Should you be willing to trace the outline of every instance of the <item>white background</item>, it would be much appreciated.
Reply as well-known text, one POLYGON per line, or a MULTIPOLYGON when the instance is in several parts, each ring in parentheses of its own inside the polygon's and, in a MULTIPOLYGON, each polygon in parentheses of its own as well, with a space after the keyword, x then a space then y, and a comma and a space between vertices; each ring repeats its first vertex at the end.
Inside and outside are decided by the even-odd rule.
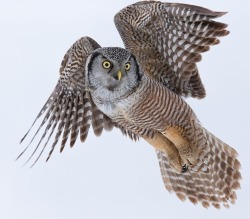
POLYGON ((131 219, 172 218, 235 218, 247 219, 249 215, 250 177, 249 163, 250 109, 249 88, 250 84, 249 67, 249 36, 250 22, 249 6, 246 1, 240 0, 235 1, 221 0, 182 0, 182 2, 198 5, 220 11, 230 12, 219 20, 228 24, 231 34, 221 40, 221 44, 212 48, 210 52, 203 55, 203 60, 199 65, 200 73, 207 91, 207 97, 203 100, 188 100, 194 110, 205 127, 220 138, 235 148, 239 153, 239 159, 242 164, 242 188, 238 192, 238 201, 229 209, 217 210, 213 208, 205 209, 200 205, 195 206, 188 201, 182 202, 173 194, 169 194, 165 189, 161 179, 158 163, 154 150, 145 142, 134 143, 124 137, 117 131, 105 133, 99 138, 90 133, 86 142, 82 144, 78 141, 72 150, 68 146, 61 155, 57 147, 49 163, 44 163, 45 155, 32 170, 27 166, 21 167, 28 155, 15 163, 15 158, 18 154, 27 144, 18 145, 20 140, 30 126, 42 106, 52 91, 58 79, 58 72, 61 60, 68 48, 79 38, 86 35, 93 37, 101 46, 124 46, 113 23, 113 17, 120 9, 134 2, 133 0, 116 1, 112 0, 79 1, 75 0, 45 0, 41 1, 23 0, 0 0, 0 90, 1 99, 0 112, 1 136, 0 159, 0 218, 7 219, 76 219, 80 218, 93 219, 127 218, 131 219))

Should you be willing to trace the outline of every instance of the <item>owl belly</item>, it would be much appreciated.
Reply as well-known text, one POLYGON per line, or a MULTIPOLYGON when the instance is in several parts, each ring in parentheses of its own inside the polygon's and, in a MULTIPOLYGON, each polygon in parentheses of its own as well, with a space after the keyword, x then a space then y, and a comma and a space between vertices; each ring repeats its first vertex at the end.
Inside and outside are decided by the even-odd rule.
POLYGON ((156 130, 162 132, 170 126, 179 126, 183 125, 194 115, 190 107, 186 103, 186 102, 174 93, 162 85, 149 79, 145 77, 140 85, 137 90, 125 99, 121 100, 117 103, 119 115, 119 118, 121 118, 121 114, 126 121, 132 125, 146 129, 156 130))

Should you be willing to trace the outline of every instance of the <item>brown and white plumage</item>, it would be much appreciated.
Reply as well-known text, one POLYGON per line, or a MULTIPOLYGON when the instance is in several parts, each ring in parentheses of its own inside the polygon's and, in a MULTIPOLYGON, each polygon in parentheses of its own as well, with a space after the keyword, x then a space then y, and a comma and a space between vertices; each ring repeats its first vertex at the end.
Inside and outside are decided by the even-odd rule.
MULTIPOLYGON (((156 148, 164 184, 170 192, 174 191, 181 200, 189 199, 193 203, 201 202, 204 207, 212 205, 217 208, 222 204, 227 207, 236 200, 235 190, 240 187, 239 181, 241 177, 239 170, 240 166, 236 151, 204 129, 191 109, 181 96, 189 96, 202 99, 205 95, 205 90, 200 78, 196 63, 201 60, 201 53, 208 51, 209 47, 219 43, 218 37, 227 35, 226 25, 212 20, 225 14, 221 12, 214 12, 207 9, 191 5, 150 1, 143 1, 126 7, 115 15, 115 23, 127 50, 115 47, 101 48, 92 38, 84 37, 75 42, 65 55, 61 64, 59 80, 53 92, 35 120, 45 114, 42 122, 27 148, 21 153, 19 157, 27 150, 34 138, 44 125, 46 126, 41 139, 28 160, 40 149, 34 163, 39 159, 54 132, 55 136, 47 160, 49 159, 61 137, 61 151, 63 150, 68 139, 70 139, 70 147, 74 145, 79 134, 82 142, 86 140, 91 125, 96 136, 100 136, 104 129, 110 131, 114 126, 120 129, 122 133, 133 140, 137 140, 141 137, 156 148), (46 136, 49 136, 41 150, 39 147, 46 136), (108 61, 107 67, 102 66, 108 61)), ((26 137, 28 132, 21 141, 26 137)))
MULTIPOLYGON (((111 115, 107 110, 106 112, 113 120, 119 124, 123 124, 127 129, 131 130, 143 138, 156 147, 162 174, 166 187, 170 191, 174 191, 181 200, 185 200, 187 198, 194 203, 201 202, 204 207, 208 207, 211 204, 219 209, 221 203, 228 208, 228 202, 234 203, 236 197, 235 190, 240 187, 239 180, 241 179, 240 168, 240 164, 237 158, 237 152, 232 148, 218 139, 202 127, 191 108, 187 105, 185 101, 170 90, 145 76, 141 80, 140 84, 136 87, 134 92, 125 99, 113 99, 112 101, 117 107, 111 111, 111 115), (194 154, 189 157, 184 151, 183 155, 178 147, 177 156, 176 151, 172 151, 163 144, 169 141, 176 146, 182 139, 188 143, 183 147, 185 149, 190 149, 190 153, 194 154), (184 170, 176 168, 176 158, 178 162, 184 162, 188 168, 184 170), (185 163, 185 159, 192 162, 185 163), (117 115, 112 113, 117 110, 117 115)), ((92 92, 92 95, 96 100, 97 105, 104 111, 108 103, 99 102, 102 93, 92 92)))
POLYGON ((210 46, 215 45, 219 43, 218 37, 227 35, 229 32, 225 29, 228 25, 213 21, 214 18, 217 18, 225 14, 224 12, 215 12, 201 7, 190 5, 173 3, 151 2, 145 1, 136 3, 125 8, 115 15, 115 24, 120 34, 127 49, 131 51, 137 58, 143 67, 144 71, 155 80, 159 81, 179 95, 201 98, 205 97, 205 90, 201 81, 196 64, 201 58, 200 53, 208 51, 210 46))
MULTIPOLYGON (((112 130, 114 123, 98 109, 92 101, 88 93, 85 88, 84 69, 87 56, 94 50, 100 47, 94 40, 88 37, 83 37, 73 44, 71 48, 67 52, 64 57, 61 64, 59 80, 53 92, 38 115, 31 128, 32 128, 37 119, 40 117, 46 112, 44 118, 35 135, 39 132, 43 125, 47 123, 44 133, 34 152, 36 151, 49 130, 51 130, 49 137, 38 157, 39 158, 50 138, 52 133, 56 130, 56 135, 47 159, 49 159, 60 137, 62 136, 60 151, 64 149, 66 143, 69 137, 70 139, 70 147, 74 145, 78 135, 80 132, 80 138, 83 143, 86 139, 90 126, 92 125, 94 132, 97 136, 101 135, 103 128, 107 130, 112 130)), ((27 133, 21 141, 22 142, 28 133, 27 133)), ((35 154, 33 152, 30 158, 35 154)), ((33 141, 33 138, 30 143, 33 141)), ((26 151, 27 147, 24 151, 26 151)))

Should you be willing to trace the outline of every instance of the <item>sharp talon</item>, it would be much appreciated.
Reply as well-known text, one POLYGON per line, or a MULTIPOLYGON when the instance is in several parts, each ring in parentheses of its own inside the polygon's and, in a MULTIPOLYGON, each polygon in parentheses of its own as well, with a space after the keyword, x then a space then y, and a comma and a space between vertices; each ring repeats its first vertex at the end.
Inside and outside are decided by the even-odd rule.
POLYGON ((185 163, 182 167, 182 173, 185 173, 188 169, 188 167, 185 163))

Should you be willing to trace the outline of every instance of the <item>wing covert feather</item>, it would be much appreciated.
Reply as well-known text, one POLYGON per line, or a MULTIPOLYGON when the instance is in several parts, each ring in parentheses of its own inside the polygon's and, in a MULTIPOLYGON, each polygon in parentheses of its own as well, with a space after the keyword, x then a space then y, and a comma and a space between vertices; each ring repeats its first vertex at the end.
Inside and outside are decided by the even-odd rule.
POLYGON ((131 51, 137 58, 143 69, 146 74, 155 80, 159 81, 179 95, 186 96, 191 96, 197 98, 203 98, 205 95, 205 90, 199 75, 196 63, 201 60, 201 53, 208 51, 211 46, 219 43, 218 37, 227 35, 230 32, 224 29, 228 26, 223 23, 212 21, 214 19, 224 15, 224 12, 216 12, 200 7, 192 5, 173 3, 164 3, 156 1, 146 1, 136 3, 126 7, 116 14, 114 19, 116 26, 127 49, 131 51))

